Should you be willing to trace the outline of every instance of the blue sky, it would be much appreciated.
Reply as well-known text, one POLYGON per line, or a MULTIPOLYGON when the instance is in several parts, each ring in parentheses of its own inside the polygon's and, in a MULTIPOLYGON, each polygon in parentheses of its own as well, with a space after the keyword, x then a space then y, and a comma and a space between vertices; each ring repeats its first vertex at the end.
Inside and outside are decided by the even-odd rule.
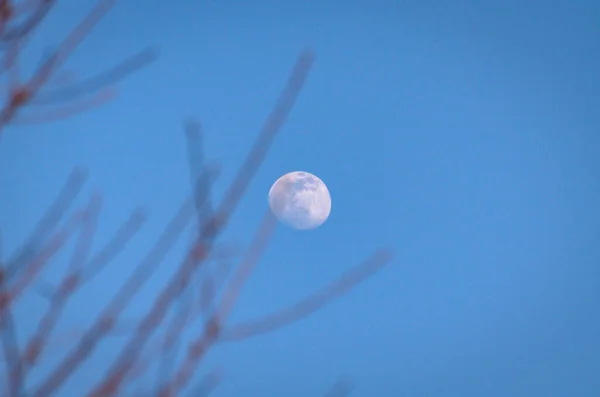
MULTIPOLYGON (((300 232, 279 226, 257 270, 245 288, 232 320, 250 318, 289 304, 330 281, 381 246, 393 246, 397 256, 391 266, 310 318, 270 334, 215 348, 197 374, 221 367, 225 376, 214 397, 250 396, 319 396, 338 378, 350 378, 357 386, 353 396, 499 396, 597 396, 600 389, 600 243, 600 75, 600 6, 593 1, 403 1, 293 2, 221 0, 211 1, 136 2, 124 0, 108 15, 64 67, 85 76, 102 70, 148 45, 160 47, 161 59, 121 84, 118 99, 102 108, 67 120, 35 126, 15 126, 5 131, 0 142, 0 223, 5 255, 16 249, 60 189, 73 166, 85 165, 91 173, 81 205, 93 190, 105 195, 97 246, 105 242, 138 204, 146 208, 150 219, 126 251, 69 306, 61 329, 85 326, 131 272, 190 191, 182 122, 191 115, 203 123, 207 155, 224 166, 214 191, 219 199, 275 102, 298 53, 306 46, 314 47, 317 57, 309 81, 267 160, 258 173, 223 239, 246 246, 268 207, 267 194, 272 182, 285 173, 299 169, 316 174, 329 186, 333 204, 330 218, 319 230, 300 232)), ((28 49, 28 59, 37 60, 43 46, 56 45, 94 2, 66 0, 51 15, 28 49)), ((79 396, 95 383, 126 338, 115 337, 105 342, 94 356, 61 391, 60 396, 79 396)), ((141 317, 176 266, 188 239, 184 238, 126 312, 131 319, 141 317)), ((20 332, 26 335, 46 306, 45 300, 33 295, 20 300, 17 314, 20 332)), ((31 386, 44 377, 68 346, 57 345, 35 371, 31 386)), ((66 254, 42 275, 47 280, 59 279, 66 254)), ((155 369, 137 386, 152 386, 155 369)))

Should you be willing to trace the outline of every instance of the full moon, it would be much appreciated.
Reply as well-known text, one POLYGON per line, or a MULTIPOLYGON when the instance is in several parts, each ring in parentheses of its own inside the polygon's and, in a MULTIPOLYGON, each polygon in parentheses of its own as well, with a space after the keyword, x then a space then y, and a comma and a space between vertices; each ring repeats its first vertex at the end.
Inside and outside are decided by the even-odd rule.
POLYGON ((281 222, 295 229, 304 230, 313 229, 318 227, 326 221, 331 211, 331 199, 329 191, 323 181, 314 175, 307 172, 299 171, 295 171, 284 175, 277 180, 270 189, 268 197, 271 210, 281 222))

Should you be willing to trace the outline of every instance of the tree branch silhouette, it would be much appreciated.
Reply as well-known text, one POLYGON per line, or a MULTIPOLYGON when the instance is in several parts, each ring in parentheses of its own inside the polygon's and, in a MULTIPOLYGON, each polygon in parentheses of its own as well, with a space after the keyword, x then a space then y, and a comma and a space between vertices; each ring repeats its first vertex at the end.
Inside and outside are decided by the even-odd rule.
POLYGON ((19 70, 19 57, 29 38, 37 29, 50 12, 57 4, 57 0, 42 0, 17 3, 7 0, 0 0, 0 44, 4 44, 3 67, 0 72, 7 80, 7 101, 0 109, 0 139, 5 127, 10 124, 26 124, 50 122, 74 116, 105 104, 114 97, 116 90, 114 85, 133 73, 138 71, 158 58, 157 49, 149 48, 90 78, 61 88, 45 91, 44 88, 91 31, 113 6, 117 0, 99 0, 90 11, 62 42, 58 47, 47 56, 29 79, 22 80, 19 70), (25 115, 18 115, 27 105, 58 105, 62 106, 56 109, 25 115), (31 14, 19 23, 15 22, 26 13, 31 14))
MULTIPOLYGON (((0 256, 0 342, 5 363, 6 393, 9 397, 48 397, 58 395, 65 384, 94 353, 105 338, 116 335, 127 336, 126 343, 95 385, 85 394, 89 397, 113 397, 122 395, 158 361, 153 397, 180 397, 188 388, 194 396, 208 396, 223 378, 220 369, 196 377, 207 352, 220 343, 236 341, 275 330, 300 320, 352 289, 392 261, 391 251, 381 249, 333 282, 288 307, 267 315, 235 324, 227 323, 244 285, 258 264, 277 226, 276 218, 268 209, 243 255, 235 247, 219 240, 295 104, 308 77, 315 58, 311 49, 300 52, 281 95, 220 201, 213 200, 212 188, 221 168, 206 160, 201 125, 190 120, 184 125, 191 190, 191 196, 183 201, 161 233, 117 291, 83 331, 70 334, 68 340, 72 345, 63 358, 35 385, 31 385, 31 374, 56 343, 53 337, 69 301, 118 257, 141 228, 147 216, 137 207, 101 248, 92 253, 102 208, 102 196, 94 192, 82 208, 73 208, 87 178, 87 170, 75 168, 62 189, 29 236, 13 255, 5 259, 0 256), (125 311, 191 224, 191 241, 174 274, 158 292, 146 314, 138 319, 123 318, 125 311), (16 302, 30 291, 45 298, 49 305, 36 323, 32 335, 25 339, 21 350, 15 323, 16 302), (75 244, 66 271, 56 284, 42 280, 41 273, 72 239, 75 244), (180 337, 186 331, 194 332, 189 341, 180 337), (186 350, 184 357, 178 361, 177 354, 184 346, 186 350)), ((56 4, 57 0, 30 0, 19 2, 0 0, 0 49, 3 59, 0 75, 6 80, 7 102, 0 109, 0 137, 6 126, 59 120, 101 106, 114 97, 115 85, 157 59, 157 50, 150 48, 84 80, 64 82, 53 88, 47 88, 68 58, 114 4, 115 0, 99 0, 83 20, 41 63, 29 79, 21 79, 19 61, 27 41, 56 4)), ((347 396, 352 388, 344 382, 334 385, 327 397, 347 396)))

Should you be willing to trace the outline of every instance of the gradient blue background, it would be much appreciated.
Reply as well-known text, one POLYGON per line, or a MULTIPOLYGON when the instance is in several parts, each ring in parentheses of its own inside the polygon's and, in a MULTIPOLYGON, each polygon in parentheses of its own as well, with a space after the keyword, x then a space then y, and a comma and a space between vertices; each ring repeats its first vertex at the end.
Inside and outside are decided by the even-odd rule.
MULTIPOLYGON (((208 154, 225 166, 214 193, 220 197, 278 96, 298 52, 308 44, 316 49, 317 61, 298 103, 223 239, 246 244, 267 208, 266 193, 278 176, 293 170, 311 171, 327 182, 334 202, 331 217, 323 227, 307 233, 279 227, 260 266, 244 290, 233 320, 253 317, 291 303, 328 282, 383 244, 393 246, 398 254, 393 264, 346 296, 306 320, 267 335, 214 349, 198 374, 220 365, 226 377, 214 396, 319 396, 339 377, 351 378, 357 386, 353 396, 587 397, 600 395, 600 6, 596 1, 350 1, 292 2, 223 0, 215 1, 126 1, 121 2, 103 21, 65 67, 88 76, 151 44, 161 47, 161 60, 120 85, 120 97, 105 107, 62 122, 7 129, 0 142, 0 218, 5 254, 15 250, 48 206, 74 165, 86 165, 91 173, 87 191, 100 190, 106 197, 97 244, 104 242, 138 203, 148 210, 151 219, 124 254, 70 305, 62 330, 87 324, 130 272, 190 190, 181 120, 191 114, 204 124, 208 154)), ((62 1, 27 51, 33 61, 44 46, 58 43, 91 5, 92 1, 62 1)), ((58 395, 79 396, 97 381, 125 338, 110 338, 58 395)), ((183 240, 127 312, 129 318, 140 318, 181 257, 187 239, 183 240)), ((18 314, 22 340, 46 306, 43 299, 30 295, 21 301, 18 314)), ((49 371, 67 347, 56 346, 35 371, 32 386, 49 371)), ((43 277, 56 280, 61 275, 61 257, 43 277)), ((152 387, 152 371, 137 388, 152 387)))

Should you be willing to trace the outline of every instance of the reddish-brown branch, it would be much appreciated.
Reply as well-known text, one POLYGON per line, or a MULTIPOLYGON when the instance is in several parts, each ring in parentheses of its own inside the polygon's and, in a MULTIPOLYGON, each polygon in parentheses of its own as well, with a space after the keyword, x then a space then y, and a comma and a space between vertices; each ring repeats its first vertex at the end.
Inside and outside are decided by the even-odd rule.
MULTIPOLYGON (((15 28, 3 31, 2 35, 0 35, 0 41, 6 42, 10 42, 24 38, 36 28, 43 20, 56 3, 56 0, 39 0, 36 7, 31 16, 15 28)), ((34 4, 27 4, 17 11, 25 12, 34 4)), ((19 15, 13 8, 10 14, 10 19, 13 19, 19 15)))
MULTIPOLYGON (((191 286, 187 288, 199 287, 192 292, 201 294, 193 304, 193 308, 189 312, 185 323, 186 327, 192 326, 201 316, 209 314, 209 310, 213 308, 214 302, 203 302, 203 291, 204 281, 208 279, 213 286, 215 293, 222 285, 231 267, 231 262, 238 251, 233 251, 233 246, 217 244, 207 261, 215 261, 215 265, 205 267, 207 274, 200 275, 200 286, 191 286), (211 306, 208 308, 204 307, 205 303, 211 306)), ((139 213, 133 215, 104 249, 94 257, 86 267, 78 287, 80 288, 100 270, 102 266, 108 263, 122 250, 123 246, 132 236, 139 227, 143 219, 139 213)), ((74 328, 47 342, 54 349, 64 350, 74 340, 82 339, 86 333, 84 328, 74 328)), ((121 319, 115 322, 110 332, 111 337, 126 336, 135 331, 141 319, 121 319)), ((156 344, 154 349, 150 349, 144 357, 139 359, 135 370, 136 374, 129 377, 130 382, 142 375, 149 365, 157 360, 160 350, 156 344)), ((45 282, 38 291, 40 295, 51 301, 58 288, 45 282)), ((215 298, 214 294, 211 298, 215 298)))
MULTIPOLYGON (((125 224, 119 229, 113 239, 91 259, 85 265, 91 244, 99 209, 99 197, 93 197, 86 211, 86 222, 82 231, 67 273, 59 285, 51 295, 50 308, 40 320, 32 338, 26 343, 24 351, 19 360, 11 357, 10 363, 12 384, 18 384, 22 378, 26 375, 28 367, 34 365, 48 341, 50 335, 68 299, 86 282, 90 280, 123 249, 125 245, 139 229, 144 219, 143 215, 139 210, 135 211, 125 224)), ((5 349, 5 352, 17 354, 16 343, 4 344, 12 350, 5 349)))
POLYGON ((249 248, 230 281, 225 288, 225 292, 214 314, 207 321, 203 333, 189 344, 187 355, 170 382, 161 389, 158 397, 171 397, 185 388, 194 374, 200 361, 219 336, 221 327, 226 321, 237 300, 243 286, 253 271, 265 250, 276 225, 277 221, 271 211, 267 210, 249 248))
MULTIPOLYGON (((186 200, 177 213, 167 226, 165 230, 155 245, 137 267, 134 272, 96 320, 92 326, 82 337, 77 345, 59 365, 50 374, 33 394, 34 397, 50 396, 95 349, 97 343, 111 331, 121 313, 151 275, 180 236, 185 228, 190 222, 193 212, 191 200, 186 200)), ((154 323, 144 325, 146 329, 154 323)))
POLYGON ((21 387, 22 379, 22 370, 17 338, 15 332, 11 308, 12 300, 8 286, 31 270, 30 266, 35 263, 36 257, 40 252, 40 246, 45 238, 54 231, 79 192, 86 178, 86 174, 80 169, 75 169, 71 174, 62 190, 37 225, 31 235, 13 257, 7 259, 0 269, 0 332, 2 336, 2 348, 6 357, 7 379, 11 394, 17 393, 21 387))
MULTIPOLYGON (((0 137, 2 132, 2 128, 8 124, 12 120, 19 109, 39 92, 40 88, 46 83, 51 76, 66 60, 99 21, 114 4, 116 0, 99 0, 93 8, 83 20, 67 37, 58 48, 41 67, 39 67, 32 77, 26 84, 10 93, 10 98, 7 104, 0 112, 0 137)), ((46 4, 53 4, 55 0, 46 0, 44 6, 51 7, 46 4)))
POLYGON ((33 114, 22 116, 18 116, 12 123, 16 125, 36 124, 52 122, 72 117, 93 109, 98 108, 113 100, 116 96, 116 89, 109 87, 101 90, 88 98, 81 99, 58 108, 45 111, 37 111, 33 114))
POLYGON ((81 220, 78 213, 68 221, 66 225, 51 238, 48 244, 39 251, 33 258, 30 265, 28 265, 25 271, 19 275, 13 283, 9 283, 5 276, 7 275, 2 271, 0 287, 0 332, 2 332, 2 345, 6 360, 6 368, 8 376, 9 389, 12 395, 19 395, 23 381, 24 373, 14 326, 14 322, 12 314, 12 307, 15 301, 35 278, 39 272, 49 261, 56 252, 63 246, 79 224, 81 220))
MULTIPOLYGON (((12 378, 22 377, 25 378, 30 367, 34 365, 43 348, 48 336, 52 331, 59 317, 65 302, 71 291, 75 288, 78 281, 77 277, 70 277, 64 282, 52 301, 49 308, 39 321, 33 336, 27 343, 23 353, 18 362, 12 369, 12 378)), ((83 223, 72 258, 69 268, 73 269, 80 265, 80 262, 85 261, 90 250, 93 237, 95 233, 97 218, 100 211, 100 201, 99 197, 93 197, 90 201, 84 215, 83 223)))
POLYGON ((7 290, 0 298, 0 319, 4 316, 6 308, 13 304, 33 281, 35 280, 41 270, 66 243, 81 224, 81 213, 76 213, 67 221, 66 225, 55 234, 49 241, 33 258, 25 271, 16 277, 15 281, 9 285, 7 290))
MULTIPOLYGON (((11 306, 7 306, 4 311, 4 315, 0 317, 0 342, 2 345, 2 350, 4 355, 6 370, 6 387, 8 395, 18 395, 22 387, 22 371, 20 365, 18 343, 12 310, 11 306), (12 375, 13 368, 15 373, 12 375)), ((6 296, 6 279, 3 265, 0 269, 0 296, 6 296)))
MULTIPOLYGON (((200 275, 200 286, 194 285, 193 281, 185 280, 180 295, 179 309, 167 327, 166 333, 163 340, 157 376, 157 390, 164 384, 163 379, 169 379, 175 356, 174 354, 179 345, 179 338, 185 327, 191 323, 202 314, 206 314, 209 296, 213 290, 207 287, 214 286, 214 276, 222 276, 224 266, 223 261, 224 255, 218 255, 218 246, 214 246, 212 253, 205 261, 200 275), (199 288, 202 295, 199 303, 195 305, 195 292, 191 290, 199 288), (217 273, 213 275, 213 270, 208 265, 213 256, 215 260, 217 273)), ((196 224, 193 228, 193 242, 197 241, 198 236, 202 233, 202 229, 214 214, 212 205, 211 194, 212 187, 216 177, 214 167, 207 166, 204 162, 204 153, 199 124, 192 122, 187 122, 185 130, 186 134, 190 175, 192 183, 192 191, 196 214, 196 224)), ((140 362, 136 367, 136 376, 141 375, 150 360, 154 360, 153 356, 151 359, 146 358, 145 362, 140 362)), ((128 381, 134 380, 130 375, 128 381)))
MULTIPOLYGON (((27 342, 23 355, 16 358, 11 357, 9 369, 11 382, 13 390, 17 390, 17 385, 21 384, 28 368, 34 364, 41 353, 68 299, 84 282, 88 281, 122 249, 124 245, 139 228, 143 219, 139 211, 135 212, 129 220, 119 231, 114 239, 85 265, 90 249, 99 210, 99 198, 94 196, 84 214, 85 223, 66 275, 52 297, 49 309, 40 320, 32 338, 27 342)), ((71 229, 81 215, 78 211, 71 219, 64 228, 55 235, 47 245, 41 250, 33 261, 46 262, 40 259, 49 257, 46 251, 52 251, 55 246, 59 248, 71 229)), ((26 284, 21 279, 28 279, 27 285, 31 283, 33 277, 28 274, 40 269, 38 265, 33 265, 16 280, 17 285, 26 284)), ((10 305, 18 295, 11 290, 4 295, 6 308, 3 313, 3 319, 8 317, 10 305)), ((18 354, 17 343, 12 343, 11 350, 5 349, 5 354, 12 353, 18 354)), ((26 286, 22 286, 20 290, 24 290, 26 286)))
POLYGON ((21 83, 21 77, 19 61, 19 55, 27 43, 27 37, 20 40, 16 40, 9 44, 6 54, 4 55, 3 70, 6 74, 7 94, 9 94, 19 87, 21 83))

